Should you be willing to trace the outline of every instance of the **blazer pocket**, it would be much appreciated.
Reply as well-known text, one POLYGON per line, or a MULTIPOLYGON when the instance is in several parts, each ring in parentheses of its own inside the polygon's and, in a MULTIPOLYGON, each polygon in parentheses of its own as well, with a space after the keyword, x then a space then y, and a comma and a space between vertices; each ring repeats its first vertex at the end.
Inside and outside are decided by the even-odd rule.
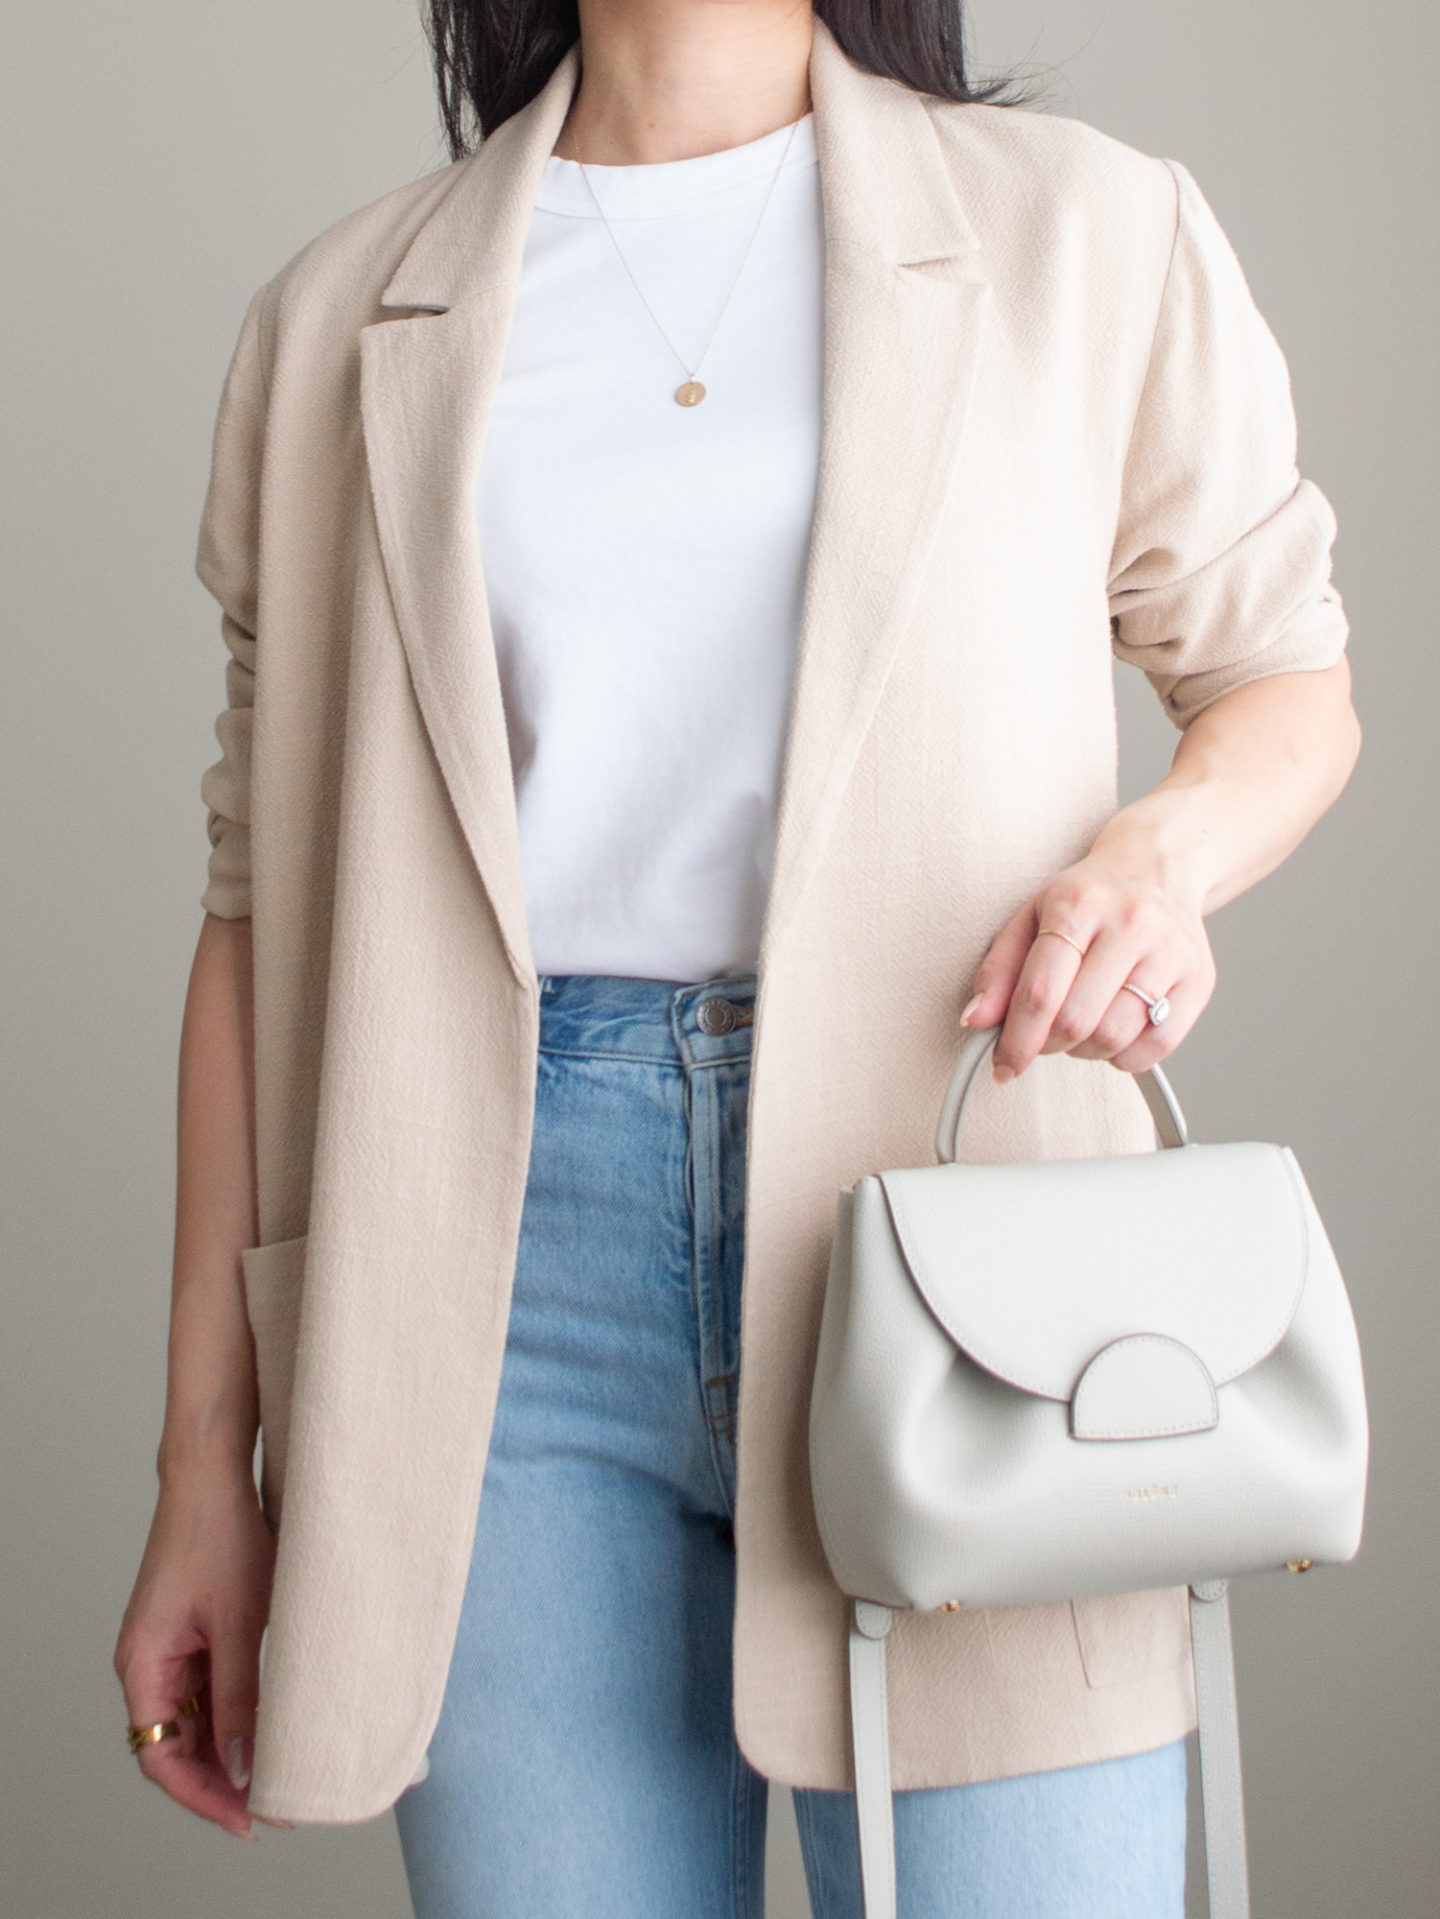
POLYGON ((1087 1682, 1093 1688, 1136 1682, 1153 1673, 1173 1669, 1186 1659, 1190 1650, 1187 1593, 1184 1587, 1135 1593, 1082 1598, 1069 1601, 1087 1682))
POLYGON ((262 1448, 261 1493, 264 1509, 273 1526, 278 1523, 282 1500, 306 1249, 308 1234, 244 1250, 241 1255, 247 1309, 255 1350, 262 1448))

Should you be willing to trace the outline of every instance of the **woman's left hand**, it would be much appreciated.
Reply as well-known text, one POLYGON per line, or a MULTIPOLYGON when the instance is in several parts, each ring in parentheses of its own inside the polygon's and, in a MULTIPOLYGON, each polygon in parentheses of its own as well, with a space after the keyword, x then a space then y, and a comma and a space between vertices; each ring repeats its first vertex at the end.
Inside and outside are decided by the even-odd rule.
POLYGON ((994 1053, 995 1080, 1005 1082, 1024 1070, 1039 1053, 1067 1052, 1135 1074, 1170 1054, 1195 1023, 1212 994, 1217 974, 1200 910, 1099 848, 1052 880, 1007 922, 992 944, 974 979, 975 996, 961 1018, 976 1029, 1005 1023, 994 1053), (1160 1025, 1151 1024, 1146 1004, 1127 982, 1154 1000, 1167 999, 1170 1011, 1160 1025))
POLYGON ((1002 927, 976 974, 963 1022, 979 1029, 1005 1022, 995 1052, 996 1079, 1011 1079, 1043 1052, 1070 1052, 1134 1074, 1167 1057, 1193 1027, 1215 988, 1215 967, 1203 919, 1272 870, 1289 854, 1344 786, 1359 748, 1359 729, 1350 700, 1349 667, 1343 658, 1328 669, 1268 675, 1230 690, 1196 715, 1183 732, 1170 773, 1155 789, 1113 815, 1086 856, 1051 880, 1002 927), (1162 1025, 1151 1025, 1145 1002, 1126 986, 1170 1005, 1162 1025))

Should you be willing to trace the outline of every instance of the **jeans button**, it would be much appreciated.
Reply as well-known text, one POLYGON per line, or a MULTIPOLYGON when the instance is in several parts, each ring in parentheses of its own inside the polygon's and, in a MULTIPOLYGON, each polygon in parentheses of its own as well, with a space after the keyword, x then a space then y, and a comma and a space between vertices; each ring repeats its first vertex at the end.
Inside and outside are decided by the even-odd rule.
POLYGON ((732 1032, 739 1023, 739 1015, 733 1003, 722 997, 711 997, 701 1002, 697 1011, 697 1021, 702 1032, 709 1036, 723 1036, 732 1032))

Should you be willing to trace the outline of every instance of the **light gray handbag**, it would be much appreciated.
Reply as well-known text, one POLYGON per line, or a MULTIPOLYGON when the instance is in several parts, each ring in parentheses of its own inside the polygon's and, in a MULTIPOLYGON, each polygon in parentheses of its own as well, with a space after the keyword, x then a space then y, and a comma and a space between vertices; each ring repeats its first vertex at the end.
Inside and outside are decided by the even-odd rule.
POLYGON ((840 1197, 811 1403, 810 1452, 816 1519, 833 1576, 852 1601, 849 1680, 865 1919, 895 1919, 895 1884, 884 1644, 895 1611, 994 1607, 1187 1585, 1190 1590, 1212 1919, 1244 1919, 1249 1909, 1227 1579, 1242 1573, 1349 1561, 1359 1548, 1369 1447, 1359 1342, 1340 1270, 1293 1153, 1275 1144, 1188 1144, 1184 1118, 1161 1071, 1137 1075, 1164 1152, 992 1166, 955 1162, 968 1093, 998 1034, 993 1028, 966 1041, 940 1115, 936 1166, 867 1176, 840 1197))

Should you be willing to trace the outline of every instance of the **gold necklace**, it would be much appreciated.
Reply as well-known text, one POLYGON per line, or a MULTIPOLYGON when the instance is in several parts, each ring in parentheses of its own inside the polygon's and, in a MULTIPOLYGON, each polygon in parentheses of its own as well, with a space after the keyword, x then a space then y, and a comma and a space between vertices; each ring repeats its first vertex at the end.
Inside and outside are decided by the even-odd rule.
POLYGON ((742 276, 782 172, 800 120, 793 123, 737 271, 706 343, 693 367, 689 366, 668 335, 635 276, 596 194, 584 163, 578 163, 591 198, 626 273, 657 330, 687 377, 672 395, 676 403, 685 408, 697 407, 706 397, 707 390, 697 377, 742 276))

